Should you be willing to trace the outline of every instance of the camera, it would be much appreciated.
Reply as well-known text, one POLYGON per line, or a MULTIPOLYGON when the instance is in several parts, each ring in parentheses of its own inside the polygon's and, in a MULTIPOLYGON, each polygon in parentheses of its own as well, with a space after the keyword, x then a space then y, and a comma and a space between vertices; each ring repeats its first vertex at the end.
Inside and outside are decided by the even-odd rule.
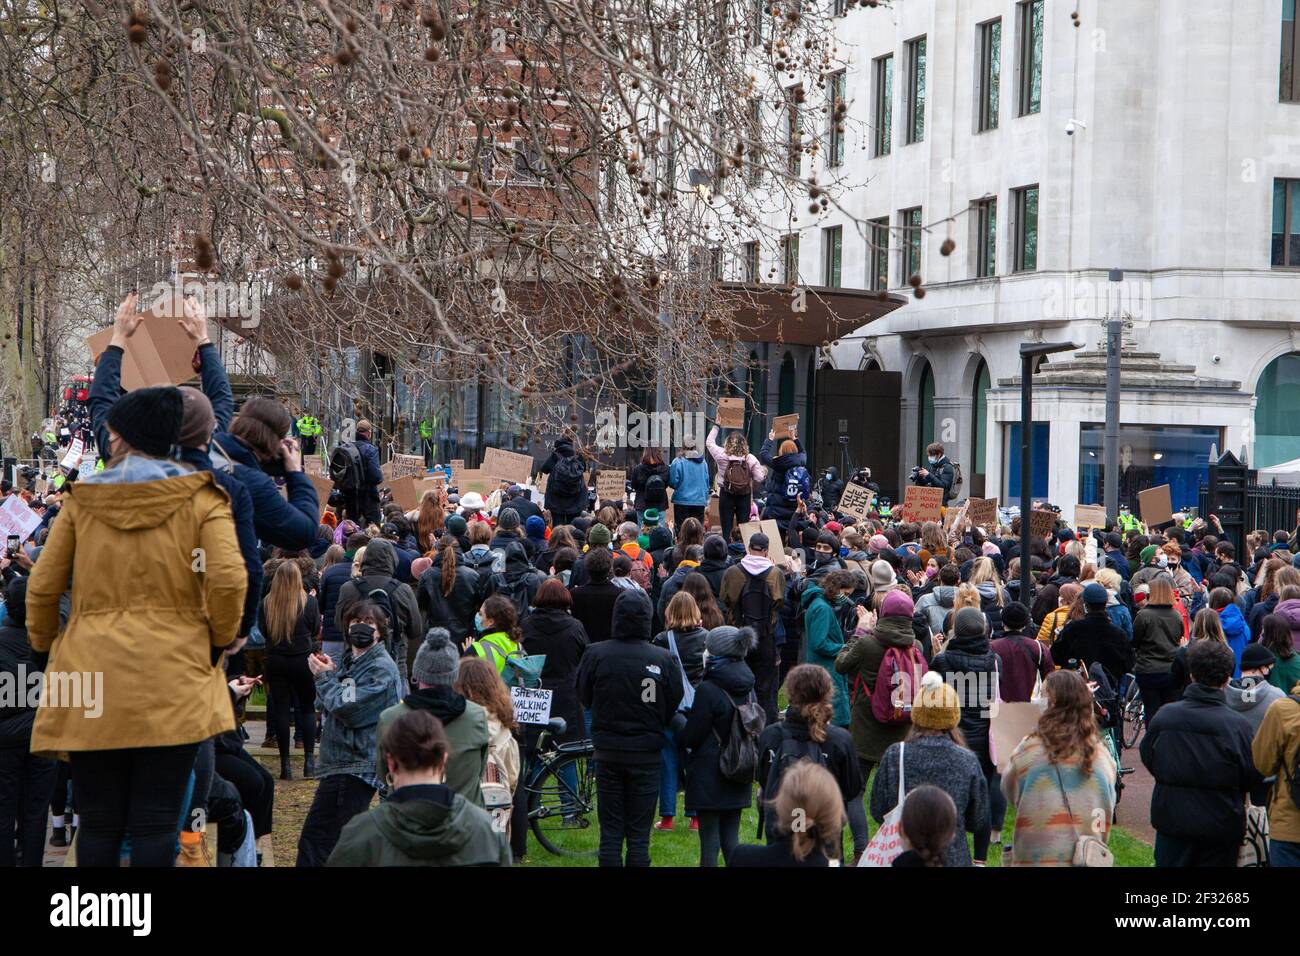
POLYGON ((909 477, 909 481, 915 482, 919 480, 920 466, 914 466, 911 470, 909 477))
POLYGON ((1082 130, 1087 128, 1085 123, 1073 118, 1072 118, 1065 124, 1065 132, 1067 136, 1072 136, 1076 130, 1082 130))
POLYGON ((838 436, 838 440, 841 445, 848 445, 850 440, 849 436, 845 435, 838 436))

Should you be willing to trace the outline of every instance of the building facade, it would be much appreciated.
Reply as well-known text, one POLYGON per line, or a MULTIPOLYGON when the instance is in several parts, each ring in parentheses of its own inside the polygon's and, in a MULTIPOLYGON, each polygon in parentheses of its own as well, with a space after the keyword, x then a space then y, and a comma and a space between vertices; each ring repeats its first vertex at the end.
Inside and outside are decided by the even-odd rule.
POLYGON ((834 343, 830 353, 837 369, 875 368, 902 373, 901 480, 935 439, 962 465, 967 490, 1015 503, 1019 495, 1019 343, 1074 340, 1083 351, 1055 355, 1036 377, 1034 493, 1064 507, 1100 500, 1105 387, 1103 319, 1112 314, 1126 319, 1121 411, 1122 495, 1168 481, 1177 507, 1192 503, 1212 446, 1244 453, 1255 468, 1300 457, 1300 79, 1294 0, 1244 0, 1189 8, 1176 0, 1058 3, 1041 0, 916 0, 886 8, 850 8, 837 22, 843 73, 826 87, 849 105, 843 133, 829 121, 803 135, 820 138, 812 171, 843 206, 791 227, 800 274, 830 276, 845 287, 901 293, 907 305, 834 343), (919 275, 924 296, 908 287, 919 275))

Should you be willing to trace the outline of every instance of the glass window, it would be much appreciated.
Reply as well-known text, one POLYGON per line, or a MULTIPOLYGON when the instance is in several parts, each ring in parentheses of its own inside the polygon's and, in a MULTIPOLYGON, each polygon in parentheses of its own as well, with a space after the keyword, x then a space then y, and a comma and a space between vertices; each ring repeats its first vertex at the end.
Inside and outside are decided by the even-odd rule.
MULTIPOLYGON (((1034 421, 1032 432, 1031 467, 1031 496, 1041 500, 1047 498, 1048 492, 1050 437, 1050 423, 1034 421)), ((1021 423, 1015 422, 1007 425, 1007 439, 1004 449, 1004 469, 1006 489, 1005 499, 1007 503, 1020 503, 1021 491, 1021 423)))
POLYGON ((975 226, 976 234, 973 246, 975 257, 974 275, 979 278, 990 277, 996 275, 996 249, 997 203, 996 198, 989 198, 975 202, 976 209, 975 226))
POLYGON ((987 406, 987 395, 991 382, 987 364, 981 361, 975 380, 972 410, 974 447, 971 452, 974 464, 973 475, 982 477, 986 472, 987 406))
POLYGON ((763 104, 761 99, 756 98, 750 101, 749 130, 750 144, 747 168, 747 179, 750 185, 758 185, 763 179, 763 151, 762 147, 763 129, 763 104))
POLYGON ((759 245, 756 240, 743 244, 741 253, 742 261, 742 276, 744 283, 755 284, 761 282, 759 245))
POLYGON ((828 120, 828 165, 832 167, 843 165, 845 152, 844 117, 839 114, 840 105, 845 103, 846 72, 842 70, 833 74, 830 78, 828 100, 829 109, 828 120))
POLYGON ((1041 112, 1041 92, 1044 0, 1027 0, 1018 6, 1019 22, 1018 28, 1019 40, 1017 63, 1019 77, 1018 90, 1018 115, 1023 116, 1041 112))
POLYGON ((795 410, 795 363, 791 354, 786 352, 779 370, 778 407, 777 415, 792 414, 795 410))
POLYGON ((1292 353, 1278 358, 1268 365, 1261 376, 1256 388, 1255 441, 1251 466, 1258 468, 1265 468, 1300 458, 1300 354, 1292 353))
POLYGON ((978 47, 979 67, 977 94, 978 99, 977 120, 977 131, 981 132, 997 128, 1000 93, 1001 20, 997 19, 978 26, 978 47))
MULTIPOLYGON (((1165 484, 1170 484, 1171 502, 1175 511, 1197 505, 1200 484, 1208 478, 1209 451, 1212 444, 1221 443, 1220 429, 1213 427, 1155 426, 1121 424, 1119 440, 1119 502, 1138 514, 1138 492, 1165 484)), ((1104 424, 1081 424, 1079 457, 1080 471, 1079 502, 1087 504, 1104 503, 1104 424)))
POLYGON ((842 267, 842 245, 843 229, 841 225, 822 229, 823 268, 822 285, 832 288, 837 288, 841 287, 842 267))
POLYGON ((801 175, 802 159, 802 118, 796 102, 796 90, 798 86, 786 88, 787 160, 787 172, 795 177, 801 175))
POLYGON ((1035 271, 1037 266, 1038 211, 1039 187, 1035 185, 1013 190, 1015 224, 1014 237, 1014 254, 1013 271, 1035 271))
POLYGON ((900 212, 900 224, 903 234, 903 258, 901 279, 899 285, 906 285, 911 277, 921 273, 922 215, 921 206, 900 212))
POLYGON ((921 37, 907 43, 907 98, 905 106, 906 143, 911 144, 923 141, 925 129, 924 120, 926 89, 926 37, 921 37))
POLYGON ((1273 193, 1271 264, 1275 267, 1300 267, 1300 216, 1300 179, 1275 179, 1273 193))
POLYGON ((874 95, 872 121, 874 129, 872 155, 876 157, 888 155, 891 150, 891 141, 893 85, 893 55, 878 58, 874 62, 874 95))
POLYGON ((935 440, 935 382, 931 367, 927 361, 922 370, 918 399, 917 465, 923 465, 927 463, 926 447, 935 440))
POLYGON ((1300 45, 1296 41, 1296 0, 1283 0, 1281 29, 1280 98, 1282 102, 1300 102, 1300 84, 1295 81, 1300 72, 1297 68, 1297 61, 1300 56, 1300 45))
POLYGON ((799 237, 795 235, 787 235, 781 239, 782 249, 782 282, 788 285, 793 285, 799 283, 799 237))
POLYGON ((890 233, 888 217, 868 221, 869 230, 868 238, 871 245, 870 252, 871 269, 869 277, 871 291, 885 291, 889 286, 889 257, 890 233))

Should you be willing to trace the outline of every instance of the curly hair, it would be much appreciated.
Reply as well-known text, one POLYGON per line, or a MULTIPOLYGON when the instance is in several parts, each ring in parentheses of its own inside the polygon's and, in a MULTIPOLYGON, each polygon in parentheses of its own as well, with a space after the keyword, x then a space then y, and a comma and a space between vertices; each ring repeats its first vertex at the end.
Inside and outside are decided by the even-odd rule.
POLYGON ((1093 760, 1101 744, 1099 727, 1095 713, 1093 696, 1082 676, 1074 670, 1065 669, 1052 672, 1043 683, 1049 704, 1039 720, 1037 728, 1031 735, 1041 740, 1052 763, 1065 763, 1077 758, 1081 760, 1083 774, 1091 773, 1093 760))
POLYGON ((833 716, 833 704, 834 688, 828 673, 824 668, 814 664, 801 664, 789 670, 784 685, 790 708, 803 717, 808 726, 810 737, 818 743, 826 742, 827 728, 833 716))

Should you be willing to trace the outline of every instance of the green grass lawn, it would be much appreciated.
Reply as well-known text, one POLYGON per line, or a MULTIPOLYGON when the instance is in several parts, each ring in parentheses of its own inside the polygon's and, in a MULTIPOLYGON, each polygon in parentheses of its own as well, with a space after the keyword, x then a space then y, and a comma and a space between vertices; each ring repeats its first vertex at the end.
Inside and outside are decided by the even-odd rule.
MULTIPOLYGON (((650 853, 653 867, 695 867, 699 865, 699 835, 689 830, 689 822, 684 813, 683 796, 679 794, 675 830, 671 832, 652 830, 650 853)), ((587 830, 564 832, 564 843, 575 848, 591 848, 591 856, 557 856, 544 849, 530 831, 525 866, 548 867, 596 866, 594 850, 598 843, 598 828, 594 819, 587 830)), ((1154 865, 1152 848, 1117 826, 1111 830, 1109 845, 1118 867, 1150 867, 1154 865)), ((763 842, 756 837, 757 810, 753 806, 743 811, 740 836, 742 843, 763 842)), ((987 865, 996 867, 1001 865, 1001 846, 992 846, 987 865)), ((1010 808, 1004 830, 1004 839, 1010 839, 1014 822, 1014 809, 1010 808)), ((846 826, 843 836, 846 855, 852 856, 851 836, 846 826)), ((873 835, 878 826, 868 812, 869 829, 873 835)))

